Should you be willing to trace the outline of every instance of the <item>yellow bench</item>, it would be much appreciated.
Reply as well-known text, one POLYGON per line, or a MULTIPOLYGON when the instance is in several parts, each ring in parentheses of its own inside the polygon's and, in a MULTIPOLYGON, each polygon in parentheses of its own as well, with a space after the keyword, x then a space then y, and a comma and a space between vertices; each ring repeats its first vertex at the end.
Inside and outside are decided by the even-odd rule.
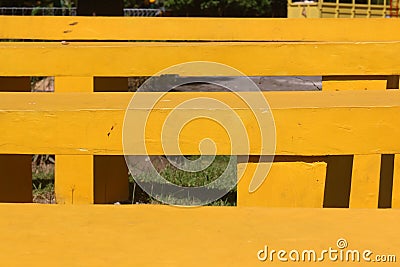
MULTIPOLYGON (((400 207, 400 182, 398 177, 399 153, 397 113, 399 106, 398 91, 381 91, 387 88, 398 89, 399 62, 397 54, 400 48, 397 20, 324 20, 324 24, 319 20, 159 18, 0 17, 0 39, 34 39, 36 42, 0 42, 0 77, 0 90, 5 91, 30 91, 29 76, 55 76, 55 94, 17 93, 1 93, 0 104, 2 125, 0 153, 5 154, 0 162, 1 200, 8 202, 30 202, 30 155, 38 153, 56 154, 55 186, 58 203, 106 203, 128 197, 127 170, 122 154, 121 137, 123 116, 132 93, 109 93, 128 90, 125 76, 149 76, 169 66, 189 61, 214 61, 234 67, 248 75, 323 75, 323 92, 284 92, 264 93, 272 108, 277 130, 277 156, 264 185, 254 193, 248 192, 251 170, 266 163, 238 163, 238 173, 243 177, 238 187, 238 205, 316 207, 400 207), (106 135, 112 125, 114 134, 106 135), (344 89, 354 89, 347 92, 336 92, 344 89)), ((227 140, 222 137, 216 141, 222 149, 217 154, 227 154, 227 140)), ((171 93, 165 97, 178 100, 183 97, 195 97, 197 93, 180 95, 171 93)), ((187 154, 199 154, 197 144, 185 146, 187 154)), ((163 153, 155 146, 147 152, 154 155, 163 153)), ((143 150, 130 152, 135 155, 143 155, 143 150)), ((229 102, 230 94, 225 92, 224 99, 229 102)), ((242 150, 231 152, 240 156, 242 150)), ((197 132, 191 132, 191 138, 196 137, 197 132)), ((252 151, 251 156, 261 156, 252 151)))

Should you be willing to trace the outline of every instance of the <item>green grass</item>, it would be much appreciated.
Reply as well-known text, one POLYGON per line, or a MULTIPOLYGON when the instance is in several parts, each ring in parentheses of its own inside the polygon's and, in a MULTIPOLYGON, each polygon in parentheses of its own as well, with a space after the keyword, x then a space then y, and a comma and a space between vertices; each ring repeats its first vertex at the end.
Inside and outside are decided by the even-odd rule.
MULTIPOLYGON (((134 202, 144 203, 161 204, 162 202, 173 203, 176 205, 201 205, 201 200, 188 196, 181 199, 176 198, 171 195, 156 195, 155 198, 151 197, 142 191, 139 186, 133 186, 136 182, 140 183, 155 184, 160 186, 169 184, 168 182, 185 187, 193 187, 206 186, 207 189, 214 190, 229 191, 227 195, 218 200, 212 202, 208 205, 217 206, 236 206, 236 182, 235 178, 237 177, 236 170, 236 158, 232 158, 233 162, 229 165, 230 156, 217 156, 211 165, 202 171, 196 172, 188 172, 180 170, 170 164, 159 174, 167 181, 163 181, 156 177, 152 177, 149 173, 144 173, 134 178, 130 177, 131 188, 131 192, 134 197, 134 202), (226 179, 224 180, 219 179, 215 181, 225 172, 226 179), (133 188, 135 188, 135 192, 133 192, 133 188)), ((188 160, 194 160, 199 157, 189 156, 188 160)))
MULTIPOLYGON (((226 171, 225 175, 228 177, 236 177, 236 160, 235 158, 229 167, 230 156, 216 156, 212 164, 205 169, 201 171, 197 172, 189 172, 180 170, 172 165, 168 165, 165 169, 160 172, 160 176, 164 178, 169 182, 174 184, 186 187, 195 187, 209 185, 213 187, 210 188, 223 189, 230 188, 234 185, 232 184, 219 183, 217 180, 213 185, 210 184, 213 182, 219 177, 226 171)), ((157 177, 153 177, 150 175, 145 173, 141 175, 134 178, 140 182, 161 182, 157 177)), ((198 157, 190 156, 189 159, 194 160, 198 157)))

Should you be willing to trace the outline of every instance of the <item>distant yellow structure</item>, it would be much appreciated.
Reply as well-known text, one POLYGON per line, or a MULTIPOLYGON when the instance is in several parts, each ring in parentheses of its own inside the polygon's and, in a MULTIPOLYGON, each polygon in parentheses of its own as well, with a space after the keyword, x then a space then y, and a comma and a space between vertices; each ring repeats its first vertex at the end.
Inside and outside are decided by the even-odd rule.
POLYGON ((399 0, 318 0, 314 1, 304 0, 288 0, 288 18, 361 18, 398 17, 399 13, 399 0))

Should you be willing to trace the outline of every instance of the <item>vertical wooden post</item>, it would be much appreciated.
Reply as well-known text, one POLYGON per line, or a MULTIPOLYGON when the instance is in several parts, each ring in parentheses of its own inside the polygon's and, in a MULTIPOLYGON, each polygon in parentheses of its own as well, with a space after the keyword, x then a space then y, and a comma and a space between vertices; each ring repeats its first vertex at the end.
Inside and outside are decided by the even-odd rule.
MULTIPOLYGON (((0 202, 10 202, 21 203, 32 202, 32 155, 0 155, 0 202)), ((0 92, 30 92, 31 90, 30 77, 0 77, 0 92)))
MULTIPOLYGON (((84 204, 99 203, 111 203, 129 199, 128 170, 123 156, 104 156, 82 155, 57 155, 56 160, 56 195, 58 203, 84 204)), ((128 82, 127 78, 111 77, 104 78, 98 77, 55 77, 55 88, 56 92, 104 92, 127 91, 128 87, 128 82)), ((123 0, 103 0, 99 1, 87 0, 80 0, 78 3, 77 16, 123 16, 123 0)))
MULTIPOLYGON (((381 155, 354 155, 351 185, 350 200, 349 207, 367 208, 378 208, 379 196, 379 188, 381 172, 381 155)), ((322 88, 324 91, 341 90, 379 90, 394 89, 398 88, 399 81, 397 76, 388 76, 380 75, 370 76, 355 75, 351 76, 326 76, 322 78, 322 88)))
MULTIPOLYGON (((129 199, 129 192, 128 169, 125 161, 124 156, 94 156, 94 174, 95 172, 94 190, 95 194, 94 199, 94 203, 113 203, 119 201, 124 201, 129 199)), ((94 77, 94 92, 128 92, 128 78, 122 77, 94 77)))
MULTIPOLYGON (((90 204, 94 203, 94 168, 93 155, 55 155, 55 190, 57 203, 62 204, 90 204)), ((93 77, 55 77, 55 93, 66 92, 93 92, 93 77)))
MULTIPOLYGON (((70 204, 115 203, 113 202, 128 200, 129 196, 128 170, 123 156, 104 156, 82 155, 56 155, 56 176, 55 183, 57 203, 70 204)), ((127 91, 128 87, 128 83, 127 78, 113 77, 109 77, 105 78, 101 77, 55 77, 55 92, 88 92, 127 91)))
POLYGON ((350 208, 378 208, 379 190, 380 175, 381 155, 379 154, 374 154, 370 155, 354 155, 353 166, 351 187, 350 198, 350 208))
MULTIPOLYGON (((128 200, 129 196, 128 170, 123 156, 94 156, 94 172, 95 176, 94 185, 94 203, 112 203, 114 202, 128 200)), ((123 16, 123 0, 80 0, 78 3, 77 16, 123 16)), ((128 92, 128 79, 120 77, 94 77, 94 92, 128 92)))
MULTIPOLYGON (((392 184, 392 196, 391 207, 394 208, 400 208, 400 154, 395 154, 394 157, 393 177, 392 184)), ((399 75, 391 75, 393 76, 389 76, 387 88, 390 89, 398 89, 400 88, 399 81, 399 75)))
POLYGON ((237 167, 237 173, 239 181, 237 188, 238 195, 237 206, 254 206, 277 207, 307 207, 322 208, 323 204, 326 169, 327 165, 323 162, 315 162, 311 163, 301 162, 273 162, 271 168, 266 177, 265 176, 266 172, 269 168, 269 164, 262 162, 263 163, 240 162, 240 158, 237 167), (254 192, 249 192, 249 187, 251 180, 257 178, 265 179, 261 186, 254 192), (260 172, 256 172, 259 167, 260 172))
POLYGON ((92 155, 56 155, 55 168, 55 186, 56 202, 59 204, 94 204, 94 189, 93 157, 92 155))
POLYGON ((394 162, 393 181, 392 200, 392 208, 400 208, 400 154, 396 154, 394 157, 394 162))
POLYGON ((399 89, 399 75, 389 75, 387 78, 387 89, 399 89))

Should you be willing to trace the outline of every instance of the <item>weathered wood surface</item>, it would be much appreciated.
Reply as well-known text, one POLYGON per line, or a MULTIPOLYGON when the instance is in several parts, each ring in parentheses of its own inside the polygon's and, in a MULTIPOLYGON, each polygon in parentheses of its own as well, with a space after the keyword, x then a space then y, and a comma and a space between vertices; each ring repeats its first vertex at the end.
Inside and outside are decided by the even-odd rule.
POLYGON ((86 17, 38 17, 28 16, 24 17, 6 16, 0 16, 0 39, 28 39, 51 40, 189 40, 236 41, 398 41, 400 37, 398 30, 400 26, 400 21, 383 19, 324 19, 323 23, 318 19, 281 19, 259 18, 166 18, 134 18, 86 17))

